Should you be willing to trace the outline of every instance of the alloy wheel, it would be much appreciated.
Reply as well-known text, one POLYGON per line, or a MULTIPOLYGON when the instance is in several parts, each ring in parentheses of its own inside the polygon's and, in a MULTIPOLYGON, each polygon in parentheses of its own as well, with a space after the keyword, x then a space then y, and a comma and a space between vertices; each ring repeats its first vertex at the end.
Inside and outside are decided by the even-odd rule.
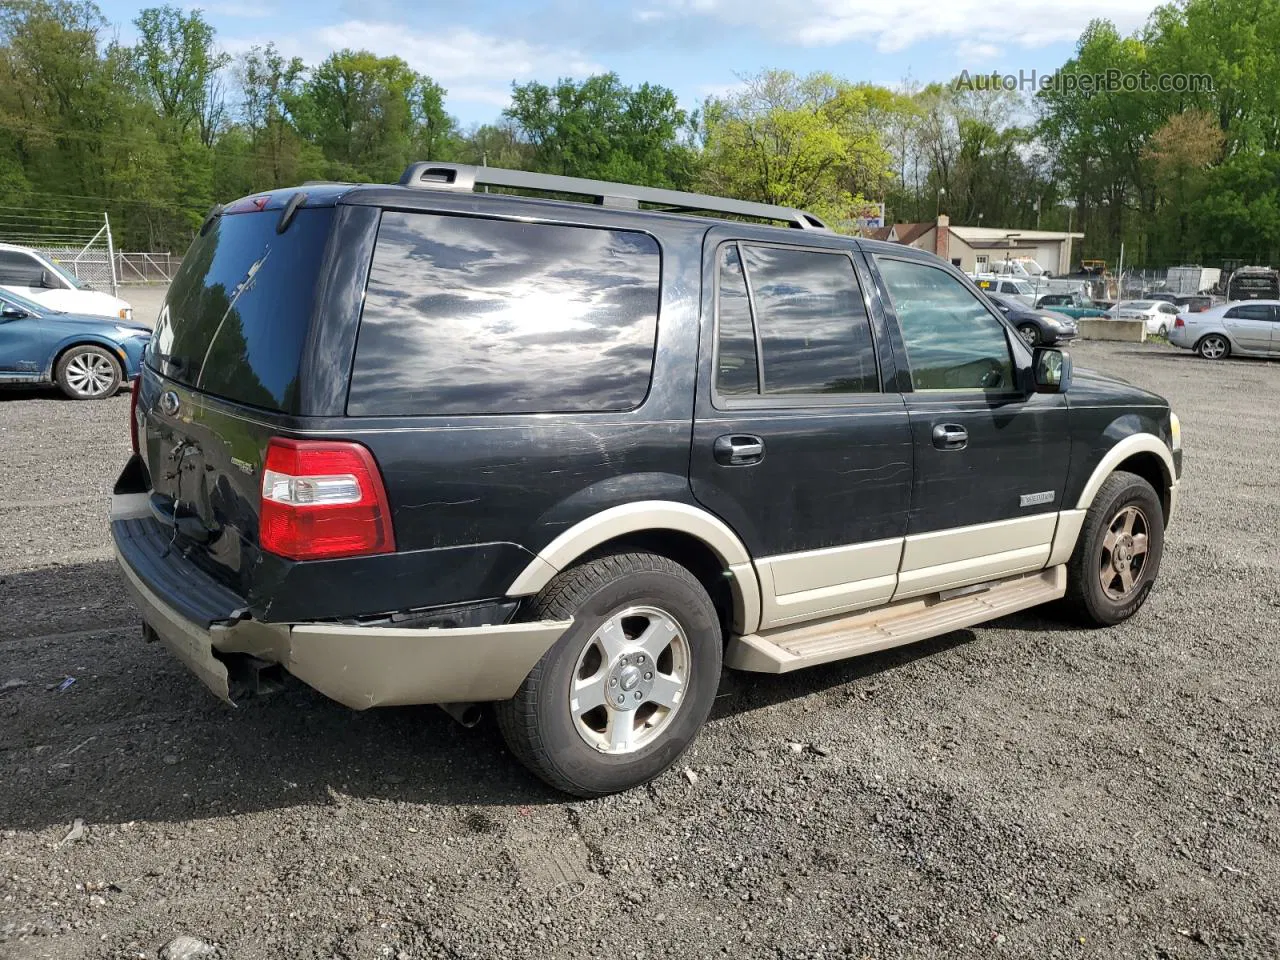
POLYGON ((577 659, 569 694, 569 705, 575 728, 586 744, 603 753, 628 754, 644 748, 659 737, 679 711, 690 676, 691 652, 688 639, 675 617, 656 607, 635 605, 612 615, 593 634, 577 659))
POLYGON ((1127 599, 1141 582, 1147 559, 1150 527, 1146 514, 1137 506, 1130 505, 1121 509, 1112 520, 1103 539, 1099 568, 1099 578, 1103 591, 1110 600, 1119 601, 1127 599))
POLYGON ((66 380, 75 391, 87 397, 98 397, 105 393, 115 381, 115 374, 111 361, 104 355, 94 352, 86 352, 73 357, 67 364, 65 370, 66 380))

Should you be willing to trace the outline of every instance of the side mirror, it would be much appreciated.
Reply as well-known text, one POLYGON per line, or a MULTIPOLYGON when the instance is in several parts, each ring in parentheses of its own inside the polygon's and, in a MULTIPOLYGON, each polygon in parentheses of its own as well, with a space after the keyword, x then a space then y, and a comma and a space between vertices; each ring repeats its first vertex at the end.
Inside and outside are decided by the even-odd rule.
POLYGON ((25 311, 17 307, 6 304, 0 308, 0 319, 5 321, 22 319, 27 317, 28 315, 25 311))
POLYGON ((1034 351, 1033 370, 1035 393, 1065 393, 1070 385, 1072 370, 1070 354, 1066 351, 1053 348, 1038 348, 1034 351))
POLYGON ((62 285, 48 270, 42 270, 41 273, 39 286, 44 289, 61 289, 62 285))

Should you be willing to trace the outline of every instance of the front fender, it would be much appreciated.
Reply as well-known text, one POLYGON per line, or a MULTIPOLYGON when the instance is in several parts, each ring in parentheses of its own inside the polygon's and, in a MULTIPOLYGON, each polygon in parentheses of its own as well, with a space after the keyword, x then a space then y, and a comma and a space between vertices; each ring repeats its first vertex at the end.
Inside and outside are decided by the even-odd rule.
POLYGON ((57 359, 67 350, 73 347, 92 344, 107 349, 122 365, 124 379, 128 380, 138 375, 142 348, 146 341, 136 340, 137 346, 131 349, 119 342, 100 334, 78 332, 68 335, 59 340, 50 353, 44 371, 45 378, 52 380, 57 359))

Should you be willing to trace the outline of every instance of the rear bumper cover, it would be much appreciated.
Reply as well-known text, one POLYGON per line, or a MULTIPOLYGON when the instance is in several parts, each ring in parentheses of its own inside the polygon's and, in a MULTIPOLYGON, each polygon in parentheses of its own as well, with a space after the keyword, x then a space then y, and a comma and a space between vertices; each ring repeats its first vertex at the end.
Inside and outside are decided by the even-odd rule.
POLYGON ((112 528, 116 557, 132 597, 153 634, 221 699, 231 703, 227 665, 220 655, 246 653, 279 664, 319 692, 354 709, 393 705, 501 700, 512 696, 537 662, 573 623, 565 620, 458 628, 371 627, 336 623, 264 623, 250 619, 233 594, 209 596, 207 577, 177 551, 160 556, 132 536, 128 521, 139 521, 150 514, 145 493, 112 497, 112 528))

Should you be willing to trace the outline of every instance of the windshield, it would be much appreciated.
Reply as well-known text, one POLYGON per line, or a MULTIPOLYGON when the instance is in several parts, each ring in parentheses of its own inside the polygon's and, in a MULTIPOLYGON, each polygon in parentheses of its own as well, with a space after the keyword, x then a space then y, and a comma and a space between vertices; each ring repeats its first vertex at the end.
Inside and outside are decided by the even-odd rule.
POLYGON ((1030 295, 1034 293, 1032 286, 1024 280, 1014 280, 1012 283, 1017 293, 1024 295, 1030 295))
POLYGON ((48 263, 52 270, 69 283, 75 289, 83 289, 84 286, 80 280, 55 261, 49 259, 48 263))

